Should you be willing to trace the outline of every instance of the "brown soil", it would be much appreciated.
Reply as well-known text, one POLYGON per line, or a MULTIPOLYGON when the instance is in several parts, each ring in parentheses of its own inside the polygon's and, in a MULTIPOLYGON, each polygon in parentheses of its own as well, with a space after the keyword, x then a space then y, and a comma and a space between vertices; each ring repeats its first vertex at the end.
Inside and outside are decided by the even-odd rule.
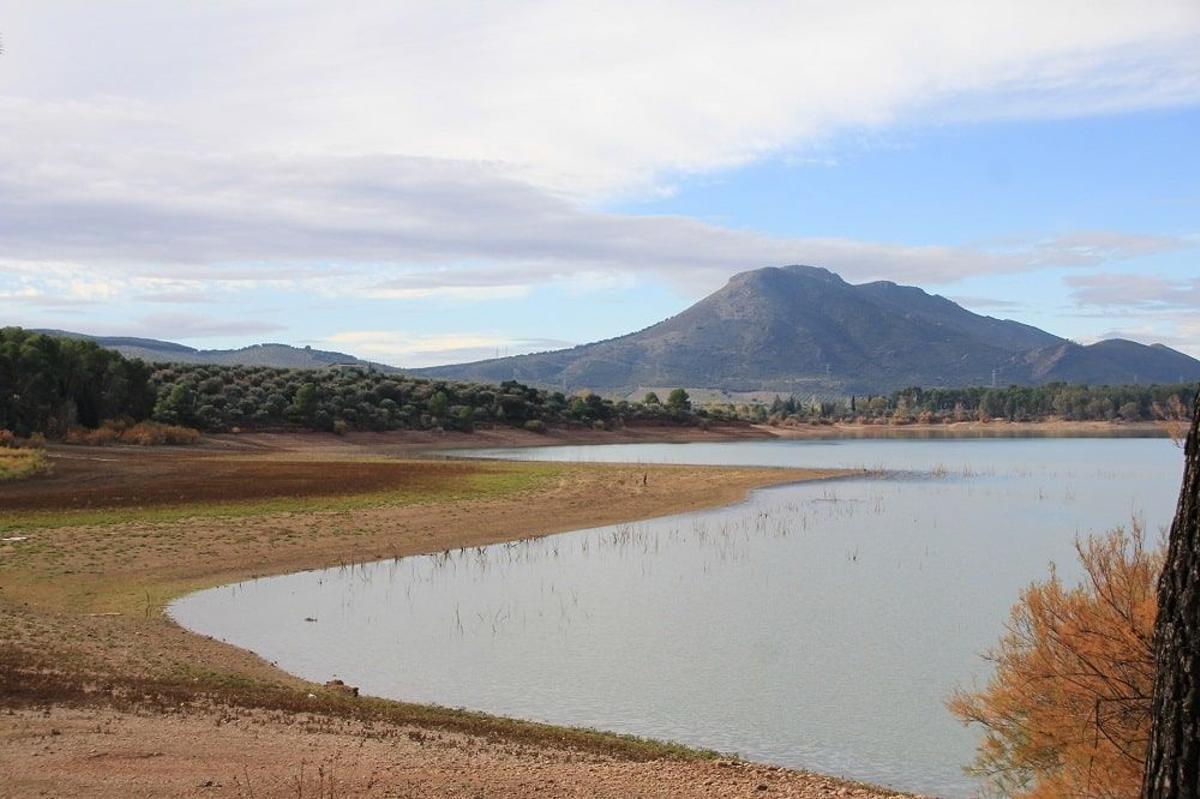
POLYGON ((308 432, 219 434, 206 436, 202 445, 207 449, 250 452, 274 452, 282 450, 310 453, 369 453, 394 457, 420 455, 458 449, 480 449, 502 447, 528 447, 583 444, 712 442, 775 438, 774 428, 738 423, 713 425, 706 428, 669 425, 633 425, 614 430, 600 430, 584 427, 553 427, 542 433, 507 427, 479 428, 473 432, 408 430, 384 432, 350 432, 342 436, 326 433, 308 432))
POLYGON ((822 777, 749 765, 717 765, 681 748, 405 703, 344 696, 285 674, 252 653, 183 631, 161 613, 164 603, 188 590, 253 576, 496 542, 728 503, 761 485, 834 476, 835 472, 771 469, 505 463, 378 459, 391 451, 362 439, 260 436, 189 450, 55 448, 56 478, 22 486, 1 499, 9 522, 23 517, 4 498, 69 496, 72 482, 99 502, 123 503, 122 493, 147 482, 175 487, 138 495, 184 506, 179 518, 147 519, 142 506, 118 505, 119 517, 99 526, 69 526, 70 520, 30 529, 0 544, 0 708, 0 780, 4 795, 174 796, 183 795, 276 796, 544 796, 891 795, 822 777), (371 493, 337 496, 341 506, 297 511, 255 506, 255 491, 325 493, 329 479, 342 491, 369 487, 371 493), (219 479, 228 487, 252 481, 242 513, 210 513, 207 482, 219 479))
POLYGON ((343 436, 310 432, 218 434, 205 437, 204 447, 215 451, 264 452, 289 451, 346 455, 368 453, 398 457, 426 456, 442 451, 507 447, 529 447, 584 444, 712 442, 784 438, 939 437, 1108 436, 1167 437, 1168 431, 1160 422, 1078 421, 1050 419, 1036 422, 972 421, 938 424, 877 425, 871 424, 804 424, 793 426, 752 425, 745 423, 713 425, 707 428, 660 425, 637 425, 610 431, 579 427, 553 428, 541 434, 514 428, 479 429, 474 432, 438 431, 351 432, 343 436))
POLYGON ((0 484, 0 505, 8 511, 41 510, 66 510, 173 505, 197 502, 233 502, 281 497, 333 496, 391 490, 427 490, 480 471, 479 465, 464 461, 415 464, 390 461, 341 461, 334 465, 326 461, 231 457, 189 448, 110 447, 98 450, 78 447, 54 447, 52 474, 44 478, 0 484))
POLYGON ((859 797, 877 799, 894 794, 809 774, 738 762, 662 760, 647 764, 551 746, 511 745, 409 725, 380 726, 315 714, 286 714, 266 711, 190 710, 141 715, 101 709, 22 711, 0 718, 0 781, 9 797, 84 796, 122 799, 132 796, 229 797, 492 797, 787 797, 859 797))

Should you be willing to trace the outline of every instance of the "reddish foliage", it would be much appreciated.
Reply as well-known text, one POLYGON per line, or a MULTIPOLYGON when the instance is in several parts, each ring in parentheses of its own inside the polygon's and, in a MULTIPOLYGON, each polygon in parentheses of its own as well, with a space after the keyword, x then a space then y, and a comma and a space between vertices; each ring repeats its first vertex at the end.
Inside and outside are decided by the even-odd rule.
POLYGON ((1029 586, 1015 605, 1005 634, 989 658, 995 665, 995 673, 985 690, 957 693, 948 706, 965 723, 977 723, 986 730, 973 771, 988 778, 1007 795, 1037 799, 1084 797, 1120 799, 1138 795, 1150 722, 1150 706, 1154 675, 1152 640, 1156 609, 1156 581, 1164 559, 1161 549, 1147 549, 1142 527, 1135 522, 1130 532, 1123 529, 1076 544, 1087 577, 1081 585, 1067 589, 1053 570, 1048 580, 1029 586))
POLYGON ((199 432, 191 428, 146 421, 130 425, 117 421, 106 421, 100 427, 93 429, 75 427, 68 430, 63 439, 65 443, 94 446, 104 446, 118 443, 148 446, 159 445, 188 445, 197 443, 200 438, 199 432))

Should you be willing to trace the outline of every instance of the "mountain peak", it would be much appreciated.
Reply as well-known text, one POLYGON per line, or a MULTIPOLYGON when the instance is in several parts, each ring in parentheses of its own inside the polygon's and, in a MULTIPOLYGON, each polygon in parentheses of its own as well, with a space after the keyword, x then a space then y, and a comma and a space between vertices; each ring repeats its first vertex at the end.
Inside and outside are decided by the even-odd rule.
POLYGON ((806 265, 794 264, 782 266, 769 266, 743 272, 734 275, 729 282, 734 283, 767 279, 785 279, 791 277, 799 277, 839 285, 849 285, 836 273, 825 268, 806 265))
POLYGON ((794 264, 781 267, 781 270, 792 275, 798 275, 812 278, 834 283, 845 284, 845 282, 841 276, 830 270, 822 267, 794 264))
POLYGON ((802 394, 883 392, 910 385, 947 386, 1042 383, 1058 380, 1099 383, 1200 380, 1200 362, 1172 350, 1122 344, 1084 348, 1027 324, 976 314, 939 295, 889 281, 852 285, 827 268, 798 264, 749 270, 733 276, 727 285, 673 317, 632 334, 567 350, 419 370, 424 375, 498 382, 510 379, 536 384, 626 393, 644 387, 716 388, 731 391, 774 391, 802 394))

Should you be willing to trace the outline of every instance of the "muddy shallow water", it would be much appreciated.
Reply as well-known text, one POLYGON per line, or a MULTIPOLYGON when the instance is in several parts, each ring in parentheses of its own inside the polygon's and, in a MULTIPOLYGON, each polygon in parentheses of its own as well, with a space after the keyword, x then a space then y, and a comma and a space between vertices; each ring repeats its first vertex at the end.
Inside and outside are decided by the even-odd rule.
POLYGON ((1163 439, 1044 439, 859 440, 569 447, 484 453, 530 458, 891 468, 900 475, 785 486, 756 492, 745 502, 726 508, 486 547, 250 581, 194 594, 173 604, 171 614, 185 626, 252 650, 292 672, 318 681, 337 676, 372 694, 671 739, 763 760, 945 796, 971 796, 976 786, 960 769, 971 760, 975 737, 951 718, 942 703, 953 688, 988 676, 979 653, 996 641, 1017 592, 1056 561, 1065 579, 1076 580, 1073 540, 1142 517, 1154 532, 1170 521, 1182 465, 1180 450, 1163 439))

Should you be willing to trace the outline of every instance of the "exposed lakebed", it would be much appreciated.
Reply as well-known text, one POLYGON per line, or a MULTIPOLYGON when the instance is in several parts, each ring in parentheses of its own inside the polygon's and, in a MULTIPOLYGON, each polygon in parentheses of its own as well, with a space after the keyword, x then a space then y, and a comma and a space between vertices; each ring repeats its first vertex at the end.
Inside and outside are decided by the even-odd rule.
POLYGON ((942 796, 970 796, 975 786, 960 770, 972 759, 975 736, 952 719, 942 704, 952 689, 988 677, 979 653, 995 643, 1018 592, 1055 562, 1068 582, 1079 577, 1073 548, 1075 536, 1104 531, 1140 515, 1154 535, 1171 517, 1181 471, 1181 452, 1165 439, 1035 439, 782 441, 668 445, 641 444, 488 451, 476 455, 536 459, 883 468, 893 474, 762 489, 737 506, 499 545, 249 581, 193 594, 174 603, 170 614, 189 628, 252 650, 296 674, 321 682, 336 675, 371 694, 674 740, 763 760, 942 796))

